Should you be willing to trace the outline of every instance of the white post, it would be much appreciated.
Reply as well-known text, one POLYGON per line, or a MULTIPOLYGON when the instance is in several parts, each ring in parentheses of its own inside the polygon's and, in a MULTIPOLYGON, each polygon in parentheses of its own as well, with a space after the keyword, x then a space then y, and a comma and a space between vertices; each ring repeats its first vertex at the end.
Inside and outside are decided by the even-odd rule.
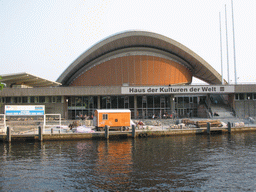
POLYGON ((46 119, 47 116, 58 116, 59 118, 59 122, 60 130, 59 130, 61 133, 61 114, 45 114, 44 117, 44 129, 47 125, 47 127, 52 126, 56 126, 56 124, 50 125, 52 124, 47 124, 46 119))
POLYGON ((46 115, 44 115, 44 120, 42 133, 44 134, 45 132, 46 120, 46 115))
POLYGON ((220 49, 221 63, 221 72, 222 80, 222 84, 224 84, 223 72, 223 68, 222 55, 222 42, 221 27, 221 14, 219 11, 219 16, 220 30, 220 49))
POLYGON ((237 80, 236 65, 236 58, 235 43, 235 38, 234 25, 234 21, 233 6, 233 1, 231 0, 232 12, 232 20, 233 34, 233 44, 234 58, 234 72, 235 80, 235 84, 237 84, 237 80))
POLYGON ((4 115, 4 132, 5 134, 7 129, 6 122, 6 115, 4 115))
POLYGON ((60 134, 61 132, 61 114, 59 114, 59 120, 60 130, 60 134))
POLYGON ((0 126, 4 127, 1 129, 3 129, 3 133, 6 134, 7 127, 6 126, 6 115, 4 114, 0 114, 0 116, 3 116, 3 124, 0 125, 0 126))
POLYGON ((225 6, 225 17, 226 31, 226 42, 227 56, 227 71, 228 81, 228 85, 230 83, 229 80, 229 59, 228 44, 228 36, 227 21, 227 17, 226 4, 225 6))

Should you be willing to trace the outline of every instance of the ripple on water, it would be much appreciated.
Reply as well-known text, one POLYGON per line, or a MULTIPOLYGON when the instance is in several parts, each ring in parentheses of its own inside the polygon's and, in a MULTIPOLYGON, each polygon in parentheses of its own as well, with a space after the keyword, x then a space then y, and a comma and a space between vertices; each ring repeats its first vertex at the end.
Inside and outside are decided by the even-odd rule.
POLYGON ((256 133, 242 133, 240 134, 205 136, 184 136, 152 138, 115 140, 105 141, 73 141, 57 142, 0 144, 0 170, 1 174, 0 179, 0 191, 94 191, 176 191, 206 191, 210 189, 213 191, 242 191, 253 190, 256 188, 254 180, 256 171, 256 133))

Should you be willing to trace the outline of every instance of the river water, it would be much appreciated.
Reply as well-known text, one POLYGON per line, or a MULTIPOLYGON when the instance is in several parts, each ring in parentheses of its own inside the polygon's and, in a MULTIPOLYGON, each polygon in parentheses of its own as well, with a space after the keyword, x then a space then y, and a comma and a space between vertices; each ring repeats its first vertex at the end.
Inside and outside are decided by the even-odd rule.
POLYGON ((254 191, 256 188, 256 132, 248 132, 246 133, 237 133, 218 135, 176 136, 152 138, 144 138, 113 140, 90 140, 76 141, 16 143, 0 143, 0 191, 254 191))

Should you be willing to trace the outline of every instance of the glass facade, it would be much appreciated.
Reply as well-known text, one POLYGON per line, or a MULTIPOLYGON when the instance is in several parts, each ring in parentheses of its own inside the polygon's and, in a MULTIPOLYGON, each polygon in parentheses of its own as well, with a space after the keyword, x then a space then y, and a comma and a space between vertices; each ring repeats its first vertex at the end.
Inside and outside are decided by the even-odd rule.
MULTIPOLYGON (((21 104, 31 103, 35 104, 52 103, 67 103, 68 120, 69 119, 91 118, 97 108, 103 109, 130 109, 132 118, 144 119, 159 118, 168 118, 177 117, 181 118, 188 117, 197 117, 197 109, 199 97, 197 96, 178 96, 174 97, 173 95, 148 95, 128 96, 122 95, 120 96, 71 96, 67 97, 61 96, 41 96, 19 97, 2 97, 2 103, 11 104, 21 104)), ((254 95, 250 95, 251 98, 254 98, 254 95)))
POLYGON ((131 116, 134 117, 134 96, 101 96, 100 99, 100 108, 103 109, 130 109, 131 111, 131 116))
POLYGON ((89 118, 94 114, 95 109, 97 109, 97 96, 75 96, 71 97, 67 97, 68 107, 68 119, 72 119, 89 118))
POLYGON ((84 116, 91 117, 96 109, 100 106, 100 109, 131 109, 131 117, 134 118, 136 117, 141 119, 162 118, 170 118, 174 115, 179 118, 186 117, 196 117, 197 115, 198 97, 194 96, 187 96, 174 97, 170 95, 161 96, 157 95, 149 95, 145 96, 100 96, 99 101, 97 96, 80 96, 68 97, 68 115, 69 119, 79 119, 84 116), (173 99, 173 107, 171 105, 173 99), (98 105, 98 101, 100 102, 98 105))
POLYGON ((199 103, 198 102, 198 97, 194 96, 182 96, 180 97, 176 97, 175 100, 175 109, 177 117, 182 118, 187 117, 185 118, 193 117, 197 117, 197 107, 199 103))
POLYGON ((172 114, 171 105, 171 96, 137 96, 137 118, 149 119, 151 118, 161 118, 169 116, 172 114))

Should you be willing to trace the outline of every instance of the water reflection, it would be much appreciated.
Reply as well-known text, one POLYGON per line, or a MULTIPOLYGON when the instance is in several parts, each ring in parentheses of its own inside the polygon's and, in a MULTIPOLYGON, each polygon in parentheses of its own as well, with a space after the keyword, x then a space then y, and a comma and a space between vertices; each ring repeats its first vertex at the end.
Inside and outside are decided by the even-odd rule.
POLYGON ((254 177, 256 170, 256 164, 254 159, 256 158, 256 133, 241 133, 237 134, 184 136, 117 140, 68 141, 58 142, 12 143, 0 143, 0 191, 11 191, 15 190, 32 191, 96 191, 100 190, 105 191, 195 191, 209 190, 209 187, 213 191, 227 191, 231 190, 236 191, 254 190, 256 187, 254 183, 254 177))
POLYGON ((121 142, 119 141, 105 141, 99 142, 98 147, 98 157, 94 171, 95 171, 95 175, 99 178, 100 182, 97 183, 97 186, 104 189, 106 185, 111 187, 111 184, 116 185, 129 186, 131 181, 131 177, 130 173, 132 172, 132 145, 131 140, 126 140, 121 142))

